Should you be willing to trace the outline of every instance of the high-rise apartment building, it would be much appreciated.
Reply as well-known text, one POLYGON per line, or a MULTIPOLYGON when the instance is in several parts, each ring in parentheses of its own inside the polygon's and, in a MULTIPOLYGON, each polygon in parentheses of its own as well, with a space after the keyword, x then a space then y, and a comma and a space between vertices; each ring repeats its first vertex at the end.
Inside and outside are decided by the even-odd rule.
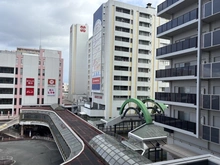
POLYGON ((0 119, 10 118, 19 115, 21 106, 24 105, 31 105, 44 104, 48 105, 56 103, 62 104, 62 91, 63 69, 63 60, 61 56, 61 51, 50 50, 44 49, 35 49, 17 48, 17 51, 0 51, 0 115, 0 119))
POLYGON ((88 81, 88 77, 87 52, 87 46, 89 30, 88 25, 83 25, 75 24, 77 25, 72 25, 70 28, 70 35, 69 56, 69 90, 68 99, 71 101, 76 102, 82 98, 87 96, 88 81))
POLYGON ((155 95, 157 100, 169 105, 169 109, 165 113, 165 115, 157 115, 155 118, 155 124, 161 126, 169 133, 168 140, 168 144, 162 147, 170 153, 169 158, 184 157, 184 153, 181 157, 180 152, 185 153, 191 153, 202 154, 209 153, 220 156, 220 137, 219 133, 220 127, 220 106, 219 102, 220 96, 220 53, 219 49, 220 41, 220 7, 220 0, 167 0, 158 6, 157 11, 157 15, 161 17, 170 19, 170 21, 162 25, 157 28, 157 37, 165 39, 170 39, 171 44, 157 49, 157 59, 161 60, 170 60, 170 67, 164 70, 158 70, 156 73, 156 79, 160 81, 168 81, 170 84, 170 91, 164 92, 157 92, 155 95))
MULTIPOLYGON (((93 15, 93 36, 89 42, 88 49, 92 51, 89 52, 90 69, 89 76, 91 81, 88 88, 90 95, 91 104, 86 108, 80 109, 90 116, 99 116, 107 119, 119 116, 119 110, 124 101, 129 98, 134 98, 143 99, 147 97, 154 97, 155 90, 158 91, 162 91, 166 86, 162 85, 155 89, 154 76, 154 68, 156 64, 154 56, 156 47, 159 47, 160 43, 155 34, 156 30, 156 23, 166 22, 166 20, 157 18, 155 9, 149 3, 146 8, 131 5, 120 2, 109 0, 109 1, 101 5, 93 15)), ((161 40, 161 43, 168 44, 168 40, 161 40)))

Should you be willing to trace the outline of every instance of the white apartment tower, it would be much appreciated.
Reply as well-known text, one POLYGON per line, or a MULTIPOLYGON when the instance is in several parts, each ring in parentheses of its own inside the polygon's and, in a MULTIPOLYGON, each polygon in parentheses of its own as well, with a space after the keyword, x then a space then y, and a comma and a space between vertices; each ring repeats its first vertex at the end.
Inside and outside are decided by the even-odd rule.
MULTIPOLYGON (((87 88, 91 90, 91 105, 88 106, 93 109, 84 108, 81 110, 90 116, 99 116, 107 119, 119 116, 119 110, 121 106, 126 99, 133 98, 143 99, 147 97, 154 97, 154 67, 156 63, 154 59, 154 51, 156 47, 159 47, 159 40, 156 40, 156 23, 160 23, 162 21, 166 22, 164 19, 156 20, 156 11, 150 4, 145 8, 119 2, 111 0, 101 5, 93 15, 93 31, 92 44, 90 43, 89 49, 93 49, 90 53, 90 68, 91 86, 87 88)), ((169 43, 165 40, 162 40, 165 44, 169 43)), ((160 88, 161 90, 166 86, 162 85, 160 88)))
POLYGON ((157 59, 161 60, 170 60, 170 66, 164 70, 158 70, 156 73, 156 79, 159 81, 168 81, 170 85, 170 91, 164 92, 158 92, 155 94, 156 100, 169 105, 169 109, 165 113, 165 115, 157 115, 155 118, 155 124, 161 126, 169 133, 168 142, 163 148, 169 152, 169 159, 175 158, 209 153, 220 156, 220 137, 219 133, 220 127, 220 105, 219 103, 220 95, 220 24, 220 0, 167 0, 158 6, 157 15, 171 20, 157 28, 157 38, 170 39, 171 44, 157 49, 157 59), (178 153, 183 153, 182 155, 178 153))
POLYGON ((70 28, 70 35, 69 56, 69 94, 68 99, 71 101, 75 102, 81 98, 87 95, 88 78, 87 77, 88 73, 87 56, 87 46, 89 30, 88 25, 83 25, 75 24, 77 25, 72 25, 70 28))

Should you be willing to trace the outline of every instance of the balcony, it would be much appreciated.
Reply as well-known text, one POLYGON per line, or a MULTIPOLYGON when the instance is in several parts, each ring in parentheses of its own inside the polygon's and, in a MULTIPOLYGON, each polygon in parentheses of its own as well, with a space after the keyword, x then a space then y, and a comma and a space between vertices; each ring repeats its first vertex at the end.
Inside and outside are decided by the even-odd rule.
POLYGON ((220 99, 220 95, 211 94, 213 95, 208 94, 210 95, 202 95, 202 96, 201 100, 202 98, 201 107, 204 109, 211 110, 215 110, 219 111, 220 109, 220 103, 219 105, 220 99))
POLYGON ((165 0, 165 1, 157 6, 157 16, 168 19, 170 19, 170 16, 175 13, 176 13, 184 8, 185 8, 191 5, 192 4, 197 2, 197 0, 189 0, 191 1, 185 0, 165 0))
POLYGON ((188 38, 182 41, 172 44, 159 48, 156 51, 156 58, 159 59, 165 59, 169 60, 170 59, 174 56, 183 56, 191 54, 196 52, 197 50, 197 37, 192 37, 194 38, 188 38))
POLYGON ((219 144, 219 128, 206 125, 202 125, 202 139, 212 142, 219 144))
POLYGON ((155 100, 157 100, 166 104, 182 106, 196 107, 195 104, 196 106, 196 94, 182 93, 175 93, 159 92, 155 92, 155 100), (184 103, 186 104, 181 104, 184 103), (189 105, 186 105, 187 104, 189 105))
POLYGON ((203 64, 202 67, 202 73, 201 77, 204 79, 219 79, 220 77, 220 62, 213 62, 215 63, 211 63, 203 64))
POLYGON ((186 79, 195 79, 197 75, 197 66, 195 65, 191 66, 190 66, 175 68, 173 68, 161 70, 157 70, 156 73, 156 79, 157 81, 161 80, 166 81, 166 80, 168 81, 186 79))
POLYGON ((220 16, 220 10, 219 5, 220 7, 220 1, 218 0, 214 0, 210 1, 203 5, 203 21, 208 23, 218 20, 220 16))
POLYGON ((203 34, 203 50, 207 50, 207 51, 219 49, 220 47, 220 30, 214 30, 216 31, 212 31, 208 33, 203 34))
POLYGON ((182 33, 185 31, 193 29, 197 27, 198 11, 197 7, 196 9, 193 10, 172 20, 158 27, 157 28, 157 37, 160 38, 168 39, 173 36, 177 34, 182 33))
POLYGON ((196 134, 196 123, 188 121, 178 119, 174 118, 161 115, 155 115, 155 122, 163 124, 176 128, 191 132, 195 134, 196 134))

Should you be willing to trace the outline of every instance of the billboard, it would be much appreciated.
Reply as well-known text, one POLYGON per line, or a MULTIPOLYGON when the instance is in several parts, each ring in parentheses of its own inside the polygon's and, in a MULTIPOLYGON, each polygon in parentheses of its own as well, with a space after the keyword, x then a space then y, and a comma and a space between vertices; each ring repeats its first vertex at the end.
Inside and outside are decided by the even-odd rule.
POLYGON ((48 84, 49 86, 53 86, 56 85, 56 79, 48 79, 48 84))
POLYGON ((26 92, 25 90, 26 96, 34 96, 34 88, 26 88, 26 92))
POLYGON ((92 47, 93 51, 92 56, 92 90, 95 91, 100 91, 101 81, 101 61, 102 41, 102 19, 103 9, 103 5, 101 5, 98 10, 94 13, 93 18, 93 34, 92 47))
POLYGON ((26 78, 26 86, 34 86, 34 78, 26 78))
POLYGON ((48 87, 47 94, 49 96, 55 96, 55 87, 48 87))

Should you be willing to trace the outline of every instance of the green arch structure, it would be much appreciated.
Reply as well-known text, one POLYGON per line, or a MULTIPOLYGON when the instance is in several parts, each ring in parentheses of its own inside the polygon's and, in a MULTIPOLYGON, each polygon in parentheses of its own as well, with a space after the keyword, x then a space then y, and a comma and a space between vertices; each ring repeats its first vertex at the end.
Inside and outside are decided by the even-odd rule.
POLYGON ((145 104, 147 102, 153 103, 154 104, 160 109, 163 114, 164 112, 164 111, 167 107, 165 104, 161 103, 155 102, 155 100, 150 98, 147 98, 141 101, 145 104))
POLYGON ((144 118, 147 124, 153 123, 152 122, 152 118, 147 108, 141 100, 133 98, 129 98, 131 99, 127 99, 122 105, 120 109, 120 110, 119 114, 122 115, 124 110, 124 108, 127 104, 128 103, 132 102, 136 104, 137 104, 138 108, 139 106, 140 108, 141 109, 144 116, 144 118))

